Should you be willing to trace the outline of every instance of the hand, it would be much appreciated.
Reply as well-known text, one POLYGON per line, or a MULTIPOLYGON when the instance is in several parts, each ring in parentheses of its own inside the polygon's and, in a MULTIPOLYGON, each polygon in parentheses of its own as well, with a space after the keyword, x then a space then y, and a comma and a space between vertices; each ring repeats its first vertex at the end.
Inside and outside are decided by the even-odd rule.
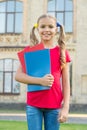
POLYGON ((69 109, 67 107, 63 107, 60 112, 59 115, 58 121, 61 123, 63 123, 67 121, 68 117, 68 113, 69 109))
POLYGON ((54 81, 54 77, 50 74, 46 74, 43 78, 42 76, 42 80, 41 85, 43 86, 47 86, 51 87, 54 81))

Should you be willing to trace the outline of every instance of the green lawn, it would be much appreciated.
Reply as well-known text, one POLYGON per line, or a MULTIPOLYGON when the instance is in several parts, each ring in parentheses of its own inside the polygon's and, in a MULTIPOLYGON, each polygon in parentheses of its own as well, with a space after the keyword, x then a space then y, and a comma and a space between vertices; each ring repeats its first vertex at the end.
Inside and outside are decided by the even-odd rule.
POLYGON ((86 125, 84 124, 61 124, 61 129, 59 130, 87 130, 87 123, 86 125))
MULTIPOLYGON (((23 121, 24 122, 20 121, 0 121, 0 130, 27 130, 27 123, 23 121)), ((87 123, 86 125, 76 124, 61 124, 61 129, 59 130, 87 130, 87 123)))
POLYGON ((0 130, 27 130, 27 126, 26 122, 18 121, 0 121, 0 130))

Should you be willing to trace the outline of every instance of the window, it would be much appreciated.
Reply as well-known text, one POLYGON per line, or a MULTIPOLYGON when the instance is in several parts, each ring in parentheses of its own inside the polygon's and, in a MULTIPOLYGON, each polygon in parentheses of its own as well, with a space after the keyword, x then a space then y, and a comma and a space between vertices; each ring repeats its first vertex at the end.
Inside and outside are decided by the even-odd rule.
POLYGON ((48 0, 48 13, 51 15, 56 17, 57 18, 57 22, 58 21, 62 24, 63 24, 65 28, 65 32, 70 33, 74 30, 72 30, 73 20, 73 0, 48 0))
POLYGON ((1 1, 0 2, 0 32, 1 34, 6 33, 22 33, 22 23, 23 9, 23 3, 21 1, 15 0, 3 0, 1 1))
POLYGON ((13 94, 19 94, 20 92, 20 83, 14 80, 15 73, 17 69, 18 64, 18 60, 10 59, 4 59, 0 60, 0 93, 5 94, 10 94, 8 93, 13 94))

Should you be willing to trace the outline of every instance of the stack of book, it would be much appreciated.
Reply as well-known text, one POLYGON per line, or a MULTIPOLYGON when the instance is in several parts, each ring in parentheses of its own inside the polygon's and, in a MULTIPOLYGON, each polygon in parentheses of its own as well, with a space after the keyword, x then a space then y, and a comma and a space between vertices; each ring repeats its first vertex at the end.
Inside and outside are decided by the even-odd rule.
MULTIPOLYGON (((28 74, 29 76, 38 77, 42 77, 47 74, 50 74, 51 73, 50 58, 50 53, 49 49, 44 49, 44 47, 42 43, 38 44, 32 47, 27 47, 23 50, 19 52, 18 51, 18 56, 24 72, 28 74)), ((48 90, 51 88, 47 86, 42 86, 38 84, 37 85, 35 84, 28 84, 27 86, 27 90, 28 92, 39 91, 44 90, 48 90)))

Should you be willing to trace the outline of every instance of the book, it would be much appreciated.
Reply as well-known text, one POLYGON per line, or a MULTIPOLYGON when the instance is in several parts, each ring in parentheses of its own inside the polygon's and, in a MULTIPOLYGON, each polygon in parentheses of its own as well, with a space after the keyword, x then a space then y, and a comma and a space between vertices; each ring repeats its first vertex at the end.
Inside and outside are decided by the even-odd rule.
MULTIPOLYGON (((42 77, 47 74, 50 74, 51 73, 50 62, 50 54, 49 49, 44 49, 42 50, 35 51, 31 52, 26 52, 24 55, 25 62, 26 68, 26 73, 31 76, 36 77, 42 77)), ((32 84, 28 84, 27 89, 28 92, 36 91, 47 90, 51 88, 48 86, 42 86, 38 84, 39 85, 32 84)))
POLYGON ((30 46, 32 47, 28 46, 23 49, 23 50, 18 52, 17 54, 20 62, 22 66, 23 71, 26 73, 26 69, 24 57, 25 52, 30 52, 38 50, 40 50, 44 49, 44 45, 41 43, 39 44, 34 45, 36 46, 30 46))

